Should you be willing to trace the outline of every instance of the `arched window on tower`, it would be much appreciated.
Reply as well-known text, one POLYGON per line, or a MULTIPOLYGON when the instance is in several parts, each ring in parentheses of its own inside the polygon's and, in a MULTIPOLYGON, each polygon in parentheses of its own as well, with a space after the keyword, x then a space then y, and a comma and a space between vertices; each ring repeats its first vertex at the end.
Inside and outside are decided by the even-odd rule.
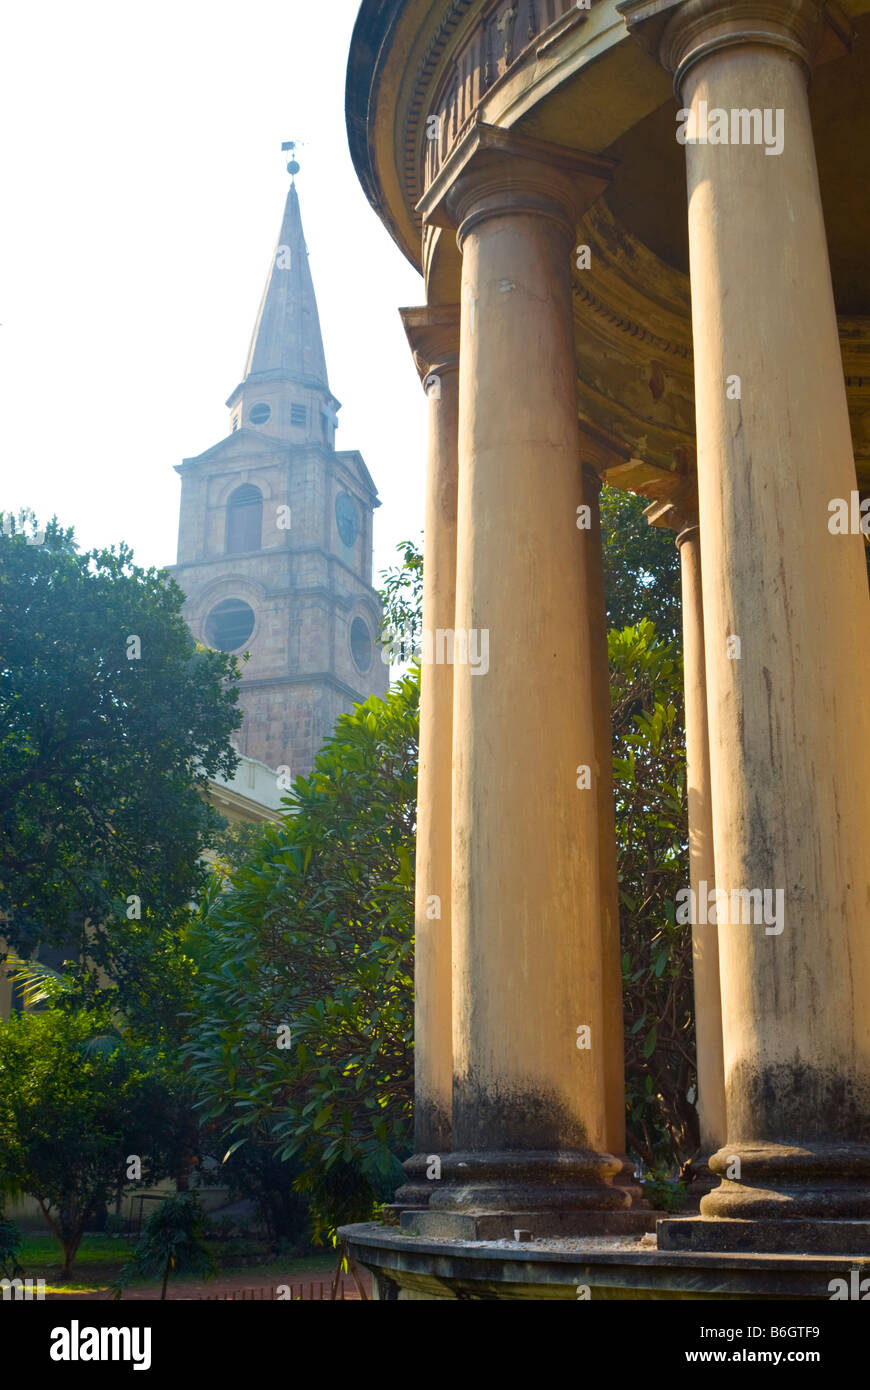
POLYGON ((230 496, 227 508, 227 537, 226 550, 229 555, 260 550, 262 543, 262 520, 263 502, 262 495, 256 487, 250 484, 246 484, 236 489, 230 496))

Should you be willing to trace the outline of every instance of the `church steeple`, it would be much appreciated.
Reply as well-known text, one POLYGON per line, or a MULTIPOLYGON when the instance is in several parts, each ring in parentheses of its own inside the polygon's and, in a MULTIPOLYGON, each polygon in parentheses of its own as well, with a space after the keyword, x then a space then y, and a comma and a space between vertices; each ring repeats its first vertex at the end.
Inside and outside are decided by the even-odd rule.
MULTIPOLYGON (((232 431, 242 427, 253 428, 287 439, 321 440, 332 446, 340 404, 330 391, 317 303, 308 257, 294 176, 287 195, 280 232, 255 323, 242 381, 228 400, 232 431)), ((287 167, 294 175, 299 166, 293 160, 287 167)))
MULTIPOLYGON (((172 572, 186 594, 185 616, 196 640, 226 652, 247 653, 238 699, 245 719, 236 739, 238 751, 276 771, 307 774, 338 716, 372 694, 385 695, 389 674, 376 649, 383 609, 372 583, 373 512, 379 505, 376 487, 359 452, 334 448, 337 401, 330 392, 318 314, 295 187, 291 186, 242 381, 230 398, 231 432, 214 446, 178 466, 182 484, 177 565, 172 572)), ((292 157, 287 170, 294 177, 299 167, 292 157)))
POLYGON ((329 391, 328 378, 317 305, 302 225, 299 201, 294 180, 288 192, 279 238, 257 316, 245 369, 244 380, 269 378, 275 372, 286 374, 300 383, 329 391))

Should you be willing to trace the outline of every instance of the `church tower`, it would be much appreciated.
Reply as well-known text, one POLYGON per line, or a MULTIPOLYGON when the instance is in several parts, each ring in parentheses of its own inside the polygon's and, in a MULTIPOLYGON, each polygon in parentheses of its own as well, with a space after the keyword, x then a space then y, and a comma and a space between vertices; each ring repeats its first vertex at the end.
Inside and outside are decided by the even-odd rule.
POLYGON ((339 715, 371 694, 384 695, 389 677, 376 643, 381 617, 380 603, 372 584, 372 522, 378 492, 359 452, 335 450, 338 401, 330 390, 318 312, 294 180, 288 192, 281 230, 258 313, 242 381, 228 399, 230 434, 210 450, 179 465, 182 484, 177 565, 171 571, 187 596, 185 615, 195 639, 243 658, 240 701, 245 723, 235 739, 239 752, 274 769, 290 767, 292 777, 307 773, 339 715))

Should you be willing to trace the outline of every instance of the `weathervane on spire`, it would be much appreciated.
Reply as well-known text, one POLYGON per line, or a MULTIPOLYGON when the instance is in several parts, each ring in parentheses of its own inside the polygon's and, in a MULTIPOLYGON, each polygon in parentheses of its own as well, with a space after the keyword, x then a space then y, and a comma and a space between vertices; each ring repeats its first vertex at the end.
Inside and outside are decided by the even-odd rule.
POLYGON ((282 143, 281 147, 283 152, 290 152, 290 158, 286 169, 295 183, 295 176, 300 170, 300 166, 295 156, 297 145, 303 142, 290 141, 282 143))

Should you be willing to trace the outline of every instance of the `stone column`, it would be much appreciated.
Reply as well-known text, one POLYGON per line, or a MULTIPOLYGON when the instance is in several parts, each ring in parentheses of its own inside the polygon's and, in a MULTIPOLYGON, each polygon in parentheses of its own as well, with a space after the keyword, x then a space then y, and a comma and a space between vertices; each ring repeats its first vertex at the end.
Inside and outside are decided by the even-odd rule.
POLYGON ((412 1184, 397 1193, 397 1205, 424 1206, 438 1177, 442 1154, 451 1148, 452 1077, 451 888, 453 665, 426 658, 439 655, 435 634, 455 629, 459 311, 458 307, 405 309, 401 314, 430 405, 424 535, 423 621, 424 637, 421 677, 415 903, 415 1156, 404 1165, 412 1184))
MULTIPOLYGON (((716 887, 713 833, 701 573, 700 530, 696 515, 687 518, 676 539, 681 561, 682 615, 690 883, 696 900, 716 887)), ((692 926, 693 976, 700 1140, 699 1160, 695 1166, 703 1171, 712 1155, 726 1140, 722 1015, 720 984, 718 925, 698 920, 692 926)))
POLYGON ((660 1246, 866 1251, 870 1211, 870 798, 870 644, 858 639, 870 622, 861 537, 830 534, 828 504, 857 485, 806 91, 807 74, 824 22, 823 9, 810 0, 757 0, 752 4, 688 0, 674 14, 662 40, 662 60, 673 70, 681 104, 700 121, 703 101, 709 112, 781 112, 781 152, 767 155, 763 144, 690 143, 686 145, 710 762, 717 892, 728 895, 719 932, 728 1141, 710 1162, 724 1182, 701 1201, 701 1219, 660 1223, 660 1246))
MULTIPOLYGON (((697 478, 693 475, 678 504, 669 508, 669 524, 676 528, 681 567, 683 651, 690 883, 696 902, 703 893, 706 898, 716 885, 712 818, 700 537, 697 510, 697 478)), ((718 925, 697 920, 692 925, 693 971, 700 1141, 699 1168, 705 1169, 710 1156, 725 1142, 726 1132, 718 925)))
MULTIPOLYGON (((582 505, 588 508, 589 527, 580 527, 585 560, 591 672, 593 685, 594 757, 593 775, 597 798, 601 943, 603 965, 605 1058, 605 1094, 608 1152, 622 1157, 625 1150, 625 1092, 624 1031, 615 820, 611 709, 606 610, 600 513, 601 476, 593 459, 596 452, 581 429, 582 505)), ((626 1180, 631 1178, 632 1166, 625 1160, 626 1180)))
POLYGON ((450 159, 423 204, 424 214, 456 226, 462 256, 456 624, 458 641, 454 675, 453 886, 453 1150, 443 1165, 444 1184, 409 1229, 472 1238, 620 1228, 631 1196, 610 1182, 621 1166, 607 1147, 605 968, 601 943, 597 795, 586 770, 594 767, 596 747, 587 578, 578 517, 578 438, 571 262, 578 212, 604 189, 609 163, 476 126, 450 159))
MULTIPOLYGON (((651 504, 644 512, 650 524, 675 529, 681 567, 684 688, 690 884, 696 900, 715 891, 715 881, 702 591, 702 576, 696 476, 694 469, 671 498, 651 504)), ((692 923, 693 982, 696 1045, 700 1150, 692 1166, 696 1178, 692 1192, 707 1191, 711 1182, 707 1160, 725 1142, 726 1132, 718 925, 698 919, 692 923)))

